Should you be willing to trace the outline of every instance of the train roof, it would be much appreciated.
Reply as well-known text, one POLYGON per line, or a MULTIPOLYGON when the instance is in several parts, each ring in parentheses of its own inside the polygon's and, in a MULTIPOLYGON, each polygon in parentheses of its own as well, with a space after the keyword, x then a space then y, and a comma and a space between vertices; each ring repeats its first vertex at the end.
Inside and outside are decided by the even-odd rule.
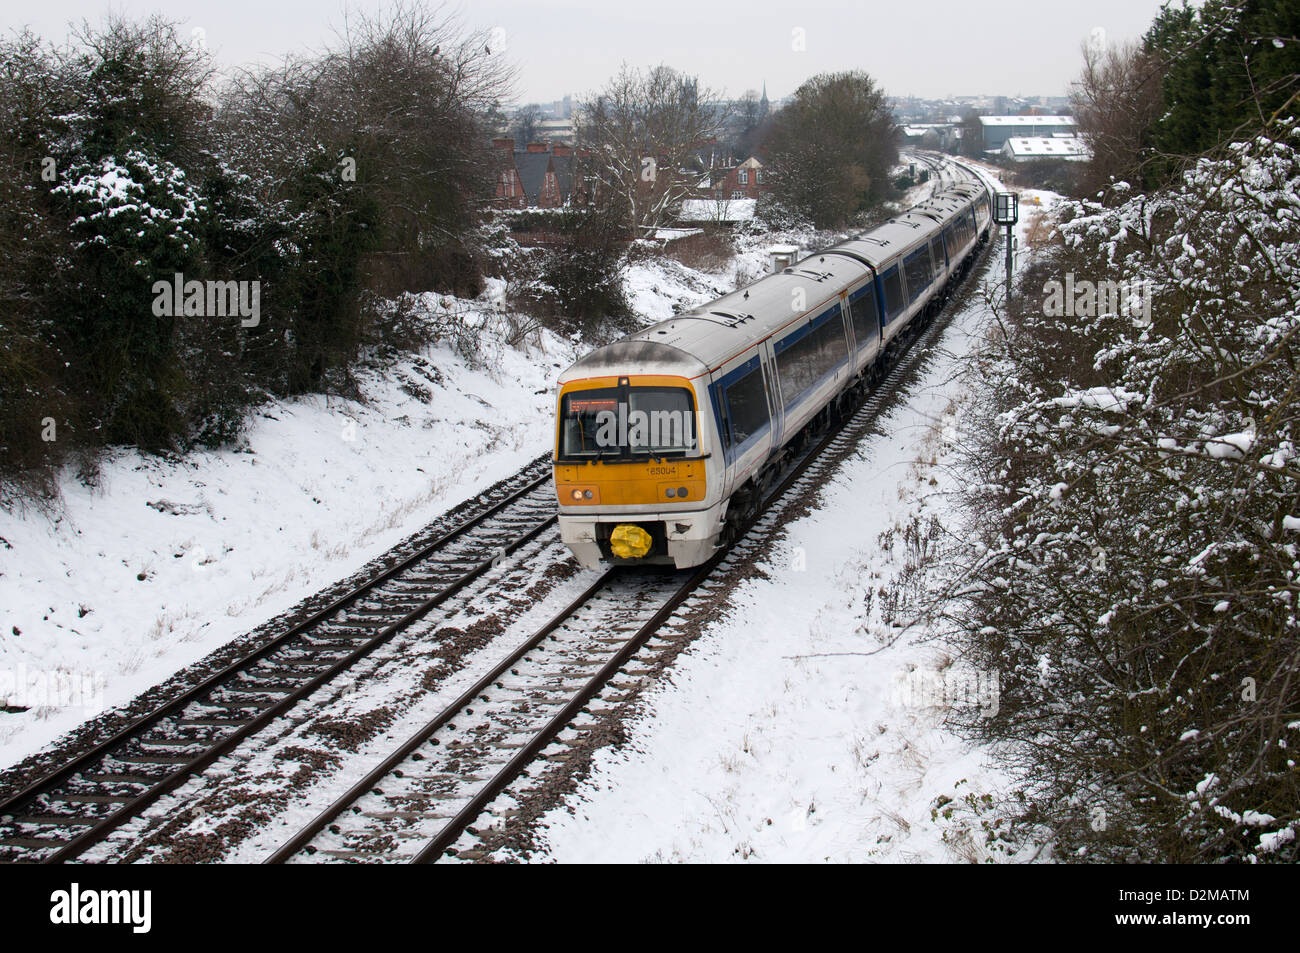
POLYGON ((635 333, 624 340, 657 341, 689 352, 714 369, 754 342, 765 338, 808 314, 833 305, 843 287, 869 277, 869 270, 857 261, 842 256, 819 253, 803 259, 779 273, 769 275, 721 298, 635 333))
POLYGON ((950 187, 877 228, 848 241, 806 257, 779 273, 768 275, 737 291, 631 334, 580 359, 560 376, 560 384, 585 378, 616 376, 634 368, 637 374, 657 374, 695 378, 714 370, 742 351, 811 312, 832 304, 841 289, 870 276, 870 266, 878 266, 930 239, 984 190, 979 185, 961 185, 950 187))
POLYGON ((559 383, 593 377, 607 377, 627 373, 629 367, 635 367, 638 374, 655 374, 693 378, 708 372, 709 368, 695 354, 665 342, 646 339, 640 335, 630 335, 611 344, 594 350, 581 358, 561 375, 559 383))
POLYGON ((862 260, 877 268, 900 254, 909 251, 923 239, 932 237, 934 231, 946 225, 984 191, 980 186, 962 184, 944 190, 879 227, 826 250, 862 260))

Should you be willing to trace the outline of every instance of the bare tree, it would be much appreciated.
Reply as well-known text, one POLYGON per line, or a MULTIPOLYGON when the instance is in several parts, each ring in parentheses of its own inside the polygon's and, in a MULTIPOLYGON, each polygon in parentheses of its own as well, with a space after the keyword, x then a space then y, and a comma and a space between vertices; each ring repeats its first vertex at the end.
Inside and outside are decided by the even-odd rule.
POLYGON ((979 120, 979 113, 970 110, 963 118, 960 125, 960 137, 956 150, 958 154, 971 158, 982 158, 983 148, 983 134, 982 125, 979 120))
POLYGON ((1103 46, 1089 40, 1083 44, 1084 69, 1071 88, 1071 99, 1081 136, 1090 148, 1092 156, 1083 173, 1081 184, 1089 194, 1106 189, 1113 179, 1137 184, 1141 179, 1142 168, 1150 154, 1150 136, 1161 109, 1161 67, 1158 55, 1144 50, 1140 44, 1131 42, 1103 46))
POLYGON ((699 173, 689 169, 692 154, 723 129, 730 111, 714 90, 699 90, 698 81, 663 65, 644 72, 624 66, 605 88, 582 105, 578 136, 580 145, 591 151, 598 201, 617 210, 632 227, 655 228, 665 220, 669 211, 689 194, 699 173))
POLYGON ((420 3, 400 3, 374 17, 350 17, 333 48, 323 55, 305 59, 287 59, 280 67, 240 75, 226 97, 226 145, 241 169, 263 171, 272 183, 286 181, 284 174, 324 150, 344 181, 354 181, 382 211, 384 239, 388 247, 412 250, 459 242, 465 227, 476 219, 478 203, 489 194, 492 179, 483 118, 509 90, 514 72, 501 55, 490 53, 488 33, 464 29, 455 18, 420 3))
POLYGON ((770 129, 771 123, 770 113, 764 107, 764 102, 756 91, 748 89, 735 104, 736 113, 734 123, 736 133, 733 145, 733 154, 741 160, 756 153, 770 129))
POLYGON ((518 147, 537 140, 539 125, 542 118, 542 109, 536 104, 528 104, 517 111, 511 125, 511 133, 518 147))

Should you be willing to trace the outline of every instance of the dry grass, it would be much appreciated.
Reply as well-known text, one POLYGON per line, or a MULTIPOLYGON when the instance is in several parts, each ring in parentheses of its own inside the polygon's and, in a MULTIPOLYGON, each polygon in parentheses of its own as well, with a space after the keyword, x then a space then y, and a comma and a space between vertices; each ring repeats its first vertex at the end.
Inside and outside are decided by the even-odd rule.
POLYGON ((701 234, 693 235, 669 242, 665 247, 665 255, 688 267, 703 271, 716 272, 730 265, 735 252, 730 235, 723 230, 707 229, 701 234))

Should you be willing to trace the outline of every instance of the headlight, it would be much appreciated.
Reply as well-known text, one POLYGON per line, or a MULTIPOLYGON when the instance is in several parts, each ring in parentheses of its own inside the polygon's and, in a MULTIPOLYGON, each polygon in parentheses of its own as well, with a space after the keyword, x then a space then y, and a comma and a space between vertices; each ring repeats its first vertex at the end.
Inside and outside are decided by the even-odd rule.
POLYGON ((574 489, 571 494, 572 498, 576 501, 581 501, 583 498, 583 491, 579 489, 574 489))

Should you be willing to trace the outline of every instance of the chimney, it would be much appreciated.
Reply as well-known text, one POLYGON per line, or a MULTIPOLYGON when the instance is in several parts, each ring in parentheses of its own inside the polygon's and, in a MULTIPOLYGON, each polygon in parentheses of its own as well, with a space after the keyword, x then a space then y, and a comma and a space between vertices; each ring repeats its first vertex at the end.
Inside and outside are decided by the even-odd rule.
POLYGON ((510 152, 514 151, 514 142, 513 138, 506 137, 502 138, 497 138, 492 141, 494 149, 510 152))
POLYGON ((544 153, 548 151, 548 145, 544 142, 532 142, 527 145, 526 150, 529 153, 544 153))
POLYGON ((571 155, 571 147, 567 145, 557 143, 553 147, 553 155, 557 157, 565 157, 571 155))

